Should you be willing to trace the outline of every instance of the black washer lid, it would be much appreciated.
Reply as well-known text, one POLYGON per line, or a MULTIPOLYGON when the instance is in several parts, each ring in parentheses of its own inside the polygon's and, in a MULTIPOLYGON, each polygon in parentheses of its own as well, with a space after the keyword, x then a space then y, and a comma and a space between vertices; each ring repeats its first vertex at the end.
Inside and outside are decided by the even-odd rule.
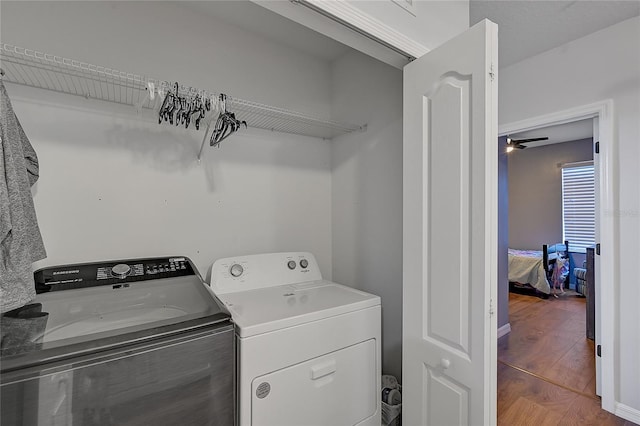
MULTIPOLYGON (((34 334, 43 335, 37 345, 25 343, 24 347, 7 350, 3 347, 2 360, 4 365, 8 357, 20 356, 30 352, 65 352, 61 348, 73 346, 75 351, 89 348, 93 350, 107 344, 111 346, 119 343, 171 333, 177 333, 213 324, 230 325, 230 315, 204 283, 192 262, 183 256, 157 258, 131 259, 57 266, 40 269, 34 273, 36 285, 40 287, 39 294, 22 315, 43 316, 40 312, 48 314, 44 330, 33 330, 34 334)), ((10 332, 9 321, 3 321, 3 333, 10 332)))

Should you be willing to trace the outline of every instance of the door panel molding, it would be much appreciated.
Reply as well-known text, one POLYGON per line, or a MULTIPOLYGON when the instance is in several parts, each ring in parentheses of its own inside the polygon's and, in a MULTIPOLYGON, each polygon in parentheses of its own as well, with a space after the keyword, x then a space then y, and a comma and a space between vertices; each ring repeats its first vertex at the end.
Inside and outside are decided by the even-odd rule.
POLYGON ((443 75, 434 87, 423 97, 424 121, 429 124, 423 128, 423 143, 428 152, 427 204, 431 205, 439 201, 443 208, 432 211, 427 208, 427 228, 425 236, 428 246, 426 254, 429 264, 448 265, 455 259, 458 263, 458 268, 429 268, 429 282, 447 283, 441 286, 428 286, 423 290, 424 306, 429 306, 428 312, 423 312, 425 323, 423 330, 427 332, 424 337, 434 339, 466 355, 470 354, 470 337, 471 319, 469 315, 471 276, 470 250, 471 206, 470 160, 471 156, 470 109, 462 107, 470 104, 471 76, 451 72, 443 75), (445 144, 432 144, 431 140, 440 140, 454 134, 457 139, 445 144), (459 158, 456 169, 443 162, 443 158, 459 158), (449 316, 443 315, 442 309, 457 311, 453 322, 449 316), (454 222, 454 226, 442 227, 441 223, 454 222), (447 193, 459 193, 460 197, 447 197, 447 193), (456 118, 447 120, 446 116, 454 114, 456 118), (460 127, 446 128, 449 123, 460 127))
POLYGON ((442 368, 436 368, 425 365, 423 373, 423 383, 425 387, 424 392, 428 402, 424 406, 424 418, 428 419, 430 425, 470 425, 474 423, 469 416, 470 410, 469 404, 470 400, 469 395, 470 389, 462 384, 445 375, 442 368), (438 398, 444 394, 449 398, 438 398), (457 402, 453 405, 451 401, 457 402))

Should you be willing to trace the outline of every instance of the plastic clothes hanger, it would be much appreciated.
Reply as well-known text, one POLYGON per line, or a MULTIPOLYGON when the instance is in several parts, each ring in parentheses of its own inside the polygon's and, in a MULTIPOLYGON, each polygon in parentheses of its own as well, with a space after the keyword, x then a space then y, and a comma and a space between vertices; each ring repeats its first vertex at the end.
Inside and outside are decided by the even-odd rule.
POLYGON ((180 108, 180 103, 177 94, 178 87, 178 83, 175 83, 175 92, 170 89, 168 89, 159 112, 159 124, 163 121, 169 121, 170 124, 173 124, 174 120, 174 116, 180 108))
POLYGON ((246 121, 241 121, 237 119, 234 113, 226 111, 226 95, 221 95, 223 107, 223 111, 218 118, 210 143, 211 146, 219 146, 222 141, 241 128, 244 123, 245 129, 247 126, 246 121))
POLYGON ((219 139, 225 130, 225 123, 223 118, 226 113, 226 94, 219 94, 218 104, 220 109, 220 112, 216 121, 210 142, 210 146, 214 146, 219 143, 219 139))

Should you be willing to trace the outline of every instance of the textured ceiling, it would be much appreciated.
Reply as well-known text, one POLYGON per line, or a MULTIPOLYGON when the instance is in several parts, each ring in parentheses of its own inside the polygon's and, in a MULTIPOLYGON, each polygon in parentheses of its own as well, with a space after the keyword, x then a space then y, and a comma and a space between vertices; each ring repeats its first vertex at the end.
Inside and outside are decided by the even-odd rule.
POLYGON ((529 57, 538 54, 640 14, 640 0, 620 1, 609 0, 605 1, 583 0, 577 1, 501 0, 470 0, 470 24, 472 25, 486 18, 498 24, 499 28, 499 61, 501 69, 529 57))
MULTIPOLYGON (((487 18, 499 25, 499 61, 502 68, 584 36, 640 14, 640 0, 617 1, 613 0, 546 1, 536 0, 470 0, 470 25, 487 18)), ((247 31, 327 61, 332 61, 348 52, 350 48, 248 1, 185 1, 180 4, 194 11, 242 28, 247 31)), ((580 122, 544 128, 512 135, 516 138, 547 136, 549 141, 530 143, 531 147, 592 137, 592 119, 580 122)))
MULTIPOLYGON (((470 0, 469 17, 471 26, 486 17, 499 25, 499 59, 500 67, 505 67, 514 63, 640 14, 640 0, 619 1, 615 0, 544 1, 538 0, 470 0)), ((332 61, 348 52, 349 48, 329 38, 317 33, 248 1, 185 1, 180 4, 200 14, 205 14, 279 43, 306 52, 323 60, 332 61)))

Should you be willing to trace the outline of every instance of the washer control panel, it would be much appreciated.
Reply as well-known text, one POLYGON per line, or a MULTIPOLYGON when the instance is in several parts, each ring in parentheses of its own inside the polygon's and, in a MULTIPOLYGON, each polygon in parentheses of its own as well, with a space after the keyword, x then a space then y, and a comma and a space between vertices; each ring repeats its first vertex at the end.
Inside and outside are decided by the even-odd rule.
POLYGON ((287 262, 287 266, 290 270, 294 270, 299 267, 302 270, 307 270, 309 267, 309 262, 307 259, 303 258, 298 261, 297 263, 295 260, 290 260, 287 262))
POLYGON ((236 277, 236 278, 241 276, 243 274, 244 270, 243 266, 241 264, 235 263, 230 267, 229 271, 231 275, 231 276, 236 277))
POLYGON ((111 275, 115 278, 125 278, 130 275, 130 274, 132 270, 130 265, 121 263, 116 265, 111 268, 111 275))
POLYGON ((214 262, 211 269, 211 286, 214 293, 221 294, 284 285, 313 281, 322 279, 317 262, 312 254, 307 252, 287 252, 283 253, 271 253, 220 259, 214 262))
POLYGON ((179 257, 135 259, 119 260, 107 262, 64 265, 40 269, 34 273, 35 284, 37 293, 106 285, 113 285, 114 289, 128 287, 131 282, 165 278, 172 278, 197 274, 189 258, 177 256, 179 257))

